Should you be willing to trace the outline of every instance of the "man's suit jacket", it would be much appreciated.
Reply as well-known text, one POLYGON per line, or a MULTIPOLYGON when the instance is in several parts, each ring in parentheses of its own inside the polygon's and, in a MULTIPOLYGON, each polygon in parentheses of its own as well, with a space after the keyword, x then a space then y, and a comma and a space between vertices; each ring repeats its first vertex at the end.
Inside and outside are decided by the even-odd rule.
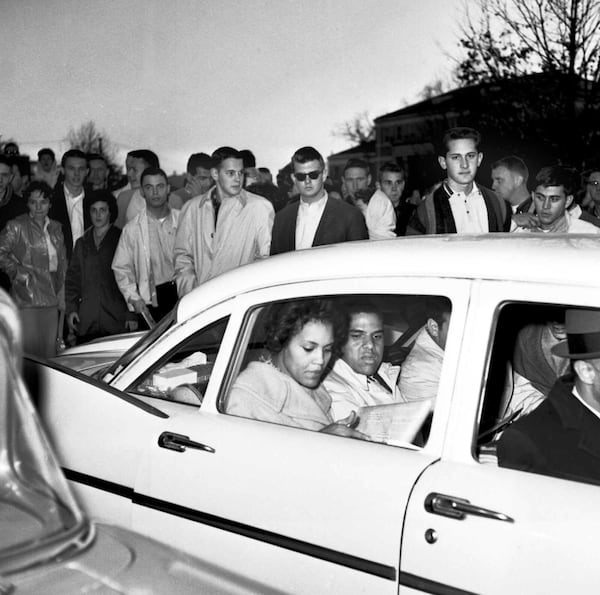
MULTIPOLYGON (((67 258, 70 260, 74 245, 70 220, 64 192, 64 184, 60 182, 55 186, 51 201, 51 205, 48 217, 57 221, 62 224, 63 233, 67 252, 67 258)), ((84 210, 83 214, 84 224, 84 230, 91 226, 91 218, 90 213, 84 210)), ((84 192, 90 192, 89 188, 84 187, 84 192)))
MULTIPOLYGON (((328 197, 322 216, 316 231, 312 246, 317 246, 349 241, 368 239, 368 233, 363 215, 357 208, 338 199, 328 197)), ((273 227, 270 253, 272 255, 295 250, 296 223, 300 202, 295 201, 276 213, 273 227)))
POLYGON ((573 378, 564 376, 555 383, 548 397, 532 412, 519 419, 505 430, 500 439, 497 448, 498 462, 500 466, 553 476, 571 480, 600 484, 600 419, 586 407, 572 394, 573 378))

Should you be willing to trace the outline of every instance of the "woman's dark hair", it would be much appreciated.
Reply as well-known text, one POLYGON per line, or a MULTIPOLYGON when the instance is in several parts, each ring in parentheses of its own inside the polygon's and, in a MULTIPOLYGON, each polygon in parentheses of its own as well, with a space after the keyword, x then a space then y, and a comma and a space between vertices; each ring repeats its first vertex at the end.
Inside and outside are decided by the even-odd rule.
POLYGON ((118 208, 116 200, 113 194, 108 190, 102 189, 86 192, 83 201, 83 211, 89 213, 92 205, 97 202, 103 202, 107 203, 110 215, 110 222, 113 223, 117 219, 118 213, 118 208))
POLYGON ((38 191, 41 195, 50 200, 52 199, 53 190, 45 181, 31 181, 22 193, 23 200, 26 202, 30 197, 32 193, 38 191))
POLYGON ((334 335, 333 356, 337 356, 347 339, 347 322, 331 300, 323 299, 304 299, 274 304, 270 309, 265 326, 265 344, 270 353, 278 353, 285 347, 292 337, 299 333, 308 322, 319 322, 332 325, 334 335))

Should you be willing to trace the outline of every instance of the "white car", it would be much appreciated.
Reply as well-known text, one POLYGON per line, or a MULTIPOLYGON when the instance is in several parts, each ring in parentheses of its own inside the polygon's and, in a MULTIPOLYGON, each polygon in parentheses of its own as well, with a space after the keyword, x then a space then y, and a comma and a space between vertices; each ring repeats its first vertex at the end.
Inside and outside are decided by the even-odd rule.
POLYGON ((522 325, 569 306, 600 307, 600 240, 595 237, 491 234, 482 237, 445 236, 348 243, 277 256, 222 275, 182 298, 173 312, 112 365, 102 360, 103 342, 69 351, 49 364, 37 363, 40 409, 66 473, 87 511, 98 519, 120 523, 190 552, 227 565, 236 572, 286 591, 387 594, 402 592, 459 593, 572 593, 597 592, 600 573, 593 536, 600 532, 600 486, 498 467, 494 452, 512 390, 510 364, 516 336, 522 325), (433 416, 420 427, 421 440, 357 440, 227 414, 227 399, 233 383, 248 361, 261 357, 264 346, 263 312, 278 302, 311 298, 337 298, 368 295, 385 312, 387 357, 400 363, 427 319, 427 302, 442 297, 452 307, 433 416))
POLYGON ((246 579, 125 528, 91 523, 78 506, 56 462, 20 376, 21 358, 20 326, 17 310, 4 291, 0 293, 0 594, 36 594, 103 593, 158 594, 239 593, 274 592, 267 585, 246 579))

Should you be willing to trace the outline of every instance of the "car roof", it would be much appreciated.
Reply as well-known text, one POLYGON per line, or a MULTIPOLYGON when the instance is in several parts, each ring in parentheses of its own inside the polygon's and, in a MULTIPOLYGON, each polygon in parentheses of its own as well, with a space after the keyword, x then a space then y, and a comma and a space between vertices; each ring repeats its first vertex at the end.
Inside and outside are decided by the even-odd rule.
POLYGON ((494 234, 468 236, 455 234, 431 236, 416 236, 374 241, 357 241, 319 247, 277 255, 237 268, 203 284, 182 298, 178 307, 178 319, 183 320, 218 302, 255 289, 313 280, 360 277, 410 276, 525 281, 535 283, 555 283, 584 286, 600 286, 600 235, 520 234, 494 234))

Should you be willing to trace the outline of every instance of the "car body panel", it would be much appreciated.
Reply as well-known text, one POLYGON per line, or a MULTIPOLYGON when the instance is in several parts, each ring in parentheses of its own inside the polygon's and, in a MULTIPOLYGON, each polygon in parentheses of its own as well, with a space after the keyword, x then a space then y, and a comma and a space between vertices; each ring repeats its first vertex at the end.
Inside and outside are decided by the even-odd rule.
MULTIPOLYGON (((575 549, 585 568, 589 560, 582 534, 587 516, 596 528, 599 517, 591 505, 600 488, 498 468, 493 458, 488 464, 475 457, 474 446, 488 371, 492 337, 503 330, 494 325, 501 307, 511 301, 599 307, 600 283, 596 275, 581 272, 598 270, 600 239, 588 237, 448 236, 345 244, 278 256, 225 274, 203 285, 178 302, 175 323, 108 381, 114 393, 103 395, 95 384, 92 411, 103 401, 104 413, 87 429, 89 448, 104 448, 97 435, 103 424, 116 419, 114 439, 122 445, 128 472, 108 470, 105 460, 74 455, 61 432, 61 421, 85 419, 88 389, 78 390, 84 398, 61 402, 59 381, 44 395, 42 411, 56 440, 65 444, 60 458, 78 473, 133 488, 119 510, 134 529, 164 540, 166 523, 173 529, 168 542, 191 551, 207 542, 216 544, 207 561, 218 561, 221 551, 235 552, 237 570, 252 580, 265 580, 265 560, 271 560, 269 578, 274 587, 295 592, 314 592, 324 587, 338 591, 383 593, 410 592, 498 592, 534 590, 540 557, 547 551, 552 561, 560 557, 564 524, 554 524, 554 515, 571 493, 578 510, 566 535, 581 542, 575 549), (350 440, 227 415, 220 412, 238 361, 241 342, 252 310, 258 305, 286 299, 371 293, 385 295, 442 295, 452 300, 452 314, 430 436, 424 448, 396 447, 350 440), (188 336, 226 317, 228 321, 200 407, 136 394, 139 379, 159 365, 188 336), (468 516, 462 521, 430 513, 424 505, 430 493, 447 494, 511 517, 515 522, 468 516), (178 433, 206 447, 175 452, 158 446, 162 432, 178 433), (144 411, 124 412, 135 407, 118 396, 127 394, 162 411, 163 418, 144 411), (435 531, 438 540, 430 544, 425 537, 428 529, 435 531), (536 498, 546 498, 545 506, 536 506, 536 498)), ((583 589, 597 583, 595 571, 576 577, 579 566, 569 554, 561 567, 562 583, 544 582, 546 592, 558 592, 571 581, 583 589)), ((99 517, 117 515, 116 508, 104 507, 88 477, 71 476, 84 500, 99 517)))

